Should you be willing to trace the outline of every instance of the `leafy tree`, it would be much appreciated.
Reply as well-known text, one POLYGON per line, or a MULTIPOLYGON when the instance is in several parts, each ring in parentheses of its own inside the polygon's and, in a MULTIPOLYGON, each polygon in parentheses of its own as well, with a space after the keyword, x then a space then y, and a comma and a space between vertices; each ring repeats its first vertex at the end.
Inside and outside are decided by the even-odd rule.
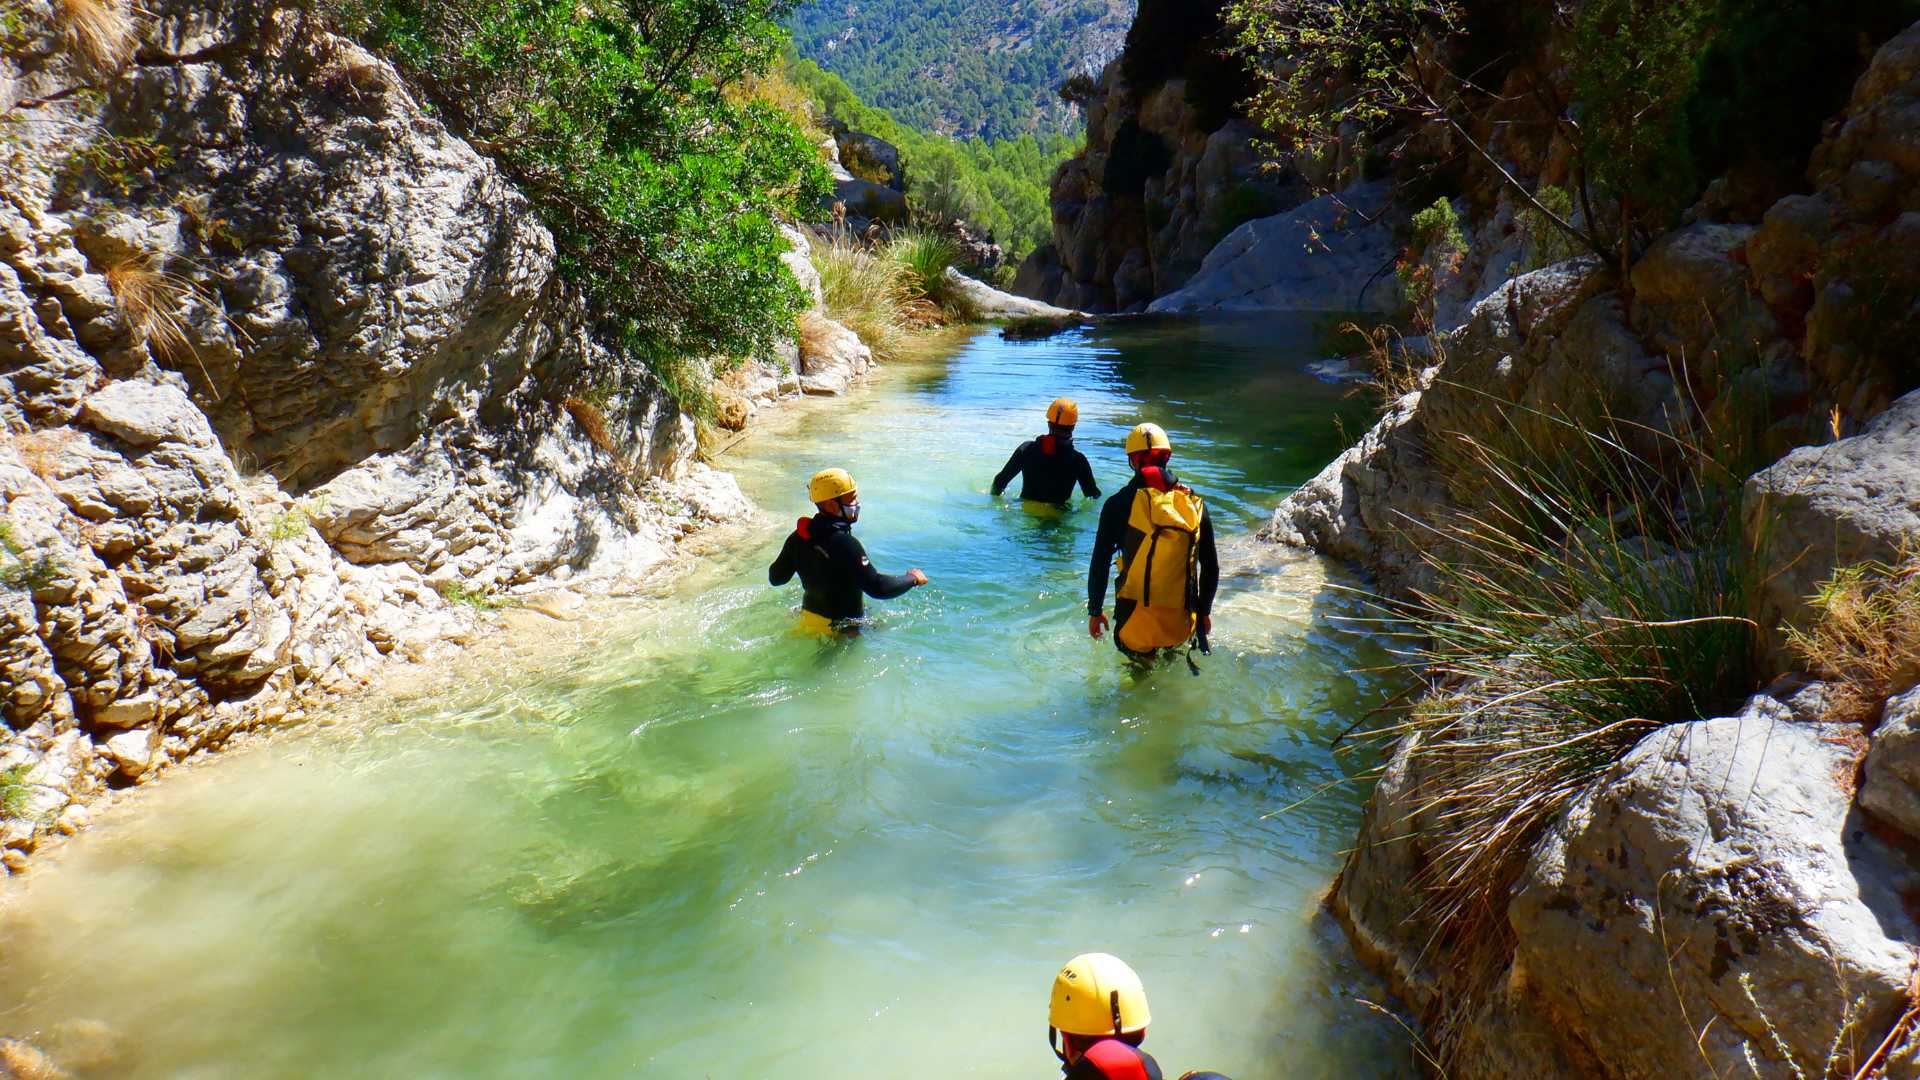
POLYGON ((450 126, 493 157, 533 203, 556 238, 563 274, 584 287, 603 326, 663 376, 683 401, 699 394, 684 370, 689 358, 770 357, 774 342, 789 335, 803 299, 777 259, 785 247, 773 222, 813 204, 827 191, 827 176, 809 137, 776 107, 729 90, 767 69, 778 57, 792 0, 331 0, 332 12, 347 29, 396 62, 450 126))
POLYGON ((843 80, 808 60, 790 56, 784 72, 789 79, 808 93, 823 116, 893 143, 902 153, 910 205, 935 217, 963 220, 989 233, 1016 261, 1052 237, 1048 186, 1055 167, 1079 148, 1079 138, 1056 134, 1037 137, 1032 135, 992 142, 982 139, 959 140, 925 133, 903 123, 890 112, 864 103, 843 80))

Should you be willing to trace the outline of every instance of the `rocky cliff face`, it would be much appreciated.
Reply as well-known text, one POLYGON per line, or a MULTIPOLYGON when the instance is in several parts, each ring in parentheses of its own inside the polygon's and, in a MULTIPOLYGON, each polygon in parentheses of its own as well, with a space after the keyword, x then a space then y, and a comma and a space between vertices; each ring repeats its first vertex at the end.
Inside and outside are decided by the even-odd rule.
POLYGON ((446 598, 643 573, 687 527, 745 509, 731 480, 692 461, 693 427, 650 374, 604 347, 555 270, 551 238, 495 169, 411 98, 390 67, 290 10, 244 0, 147 4, 129 26, 77 26, 71 6, 31 0, 4 55, 0 163, 0 662, 0 768, 29 786, 27 813, 0 823, 10 862, 86 790, 133 781, 249 726, 294 715, 312 695, 354 685, 385 655, 419 656, 474 629, 473 611, 446 598))
MULTIPOLYGON (((1420 735, 1399 742, 1369 805, 1360 840, 1330 900, 1362 954, 1386 973, 1422 1020, 1448 1035, 1454 1077, 1803 1075, 1859 1066, 1911 1009, 1919 933, 1911 902, 1920 887, 1911 747, 1915 694, 1898 686, 1863 726, 1836 715, 1832 688, 1785 670, 1781 681, 1733 715, 1657 729, 1570 803, 1528 847, 1525 865, 1492 921, 1505 945, 1495 971, 1457 971, 1412 883, 1455 838, 1453 822, 1433 818, 1434 761, 1420 735)), ((1904 335, 1920 292, 1909 231, 1920 224, 1920 25, 1884 46, 1814 155, 1805 192, 1781 199, 1758 218, 1722 220, 1710 193, 1687 225, 1653 244, 1624 283, 1592 260, 1574 260, 1514 278, 1477 303, 1433 366, 1357 445, 1281 505, 1269 535, 1360 562, 1393 594, 1433 589, 1450 540, 1430 527, 1474 506, 1474 492, 1456 490, 1443 444, 1457 432, 1480 430, 1500 401, 1550 414, 1585 394, 1642 432, 1744 431, 1751 454, 1778 461, 1747 479, 1744 528, 1760 566, 1758 623, 1776 670, 1786 663, 1775 627, 1807 618, 1806 595, 1839 567, 1867 559, 1892 560, 1920 537, 1920 371, 1886 335, 1904 335)), ((1911 1038, 1887 1058, 1885 1076, 1920 1076, 1911 1038)))
POLYGON ((1256 132, 1235 111, 1250 90, 1236 66, 1217 55, 1226 42, 1218 0, 1197 4, 1142 0, 1124 51, 1084 89, 1087 135, 1086 149, 1060 166, 1049 187, 1055 240, 1035 251, 1021 267, 1014 290, 1060 306, 1098 312, 1135 310, 1188 282, 1214 245, 1240 224, 1299 204, 1306 196, 1305 186, 1287 175, 1269 172, 1254 145, 1256 132))

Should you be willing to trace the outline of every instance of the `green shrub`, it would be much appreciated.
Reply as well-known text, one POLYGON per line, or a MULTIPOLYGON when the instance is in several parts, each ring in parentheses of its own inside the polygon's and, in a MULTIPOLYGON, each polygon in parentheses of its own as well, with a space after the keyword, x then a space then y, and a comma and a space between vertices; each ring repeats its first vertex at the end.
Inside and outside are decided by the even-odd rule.
MULTIPOLYGON (((1548 215, 1532 205, 1523 204, 1515 215, 1526 246, 1521 268, 1523 272, 1538 269, 1564 261, 1582 253, 1582 248, 1576 240, 1554 225, 1548 215)), ((1572 196, 1566 189, 1543 184, 1535 193, 1535 199, 1545 210, 1569 220, 1574 213, 1572 196)))
POLYGON ((970 321, 978 317, 978 311, 946 274, 949 269, 957 270, 960 256, 958 246, 947 236, 924 228, 896 229, 888 240, 886 255, 902 267, 907 284, 918 296, 934 306, 947 321, 970 321))
POLYGON ((31 787, 26 780, 31 767, 24 765, 16 765, 0 771, 0 820, 24 818, 30 805, 31 787))
POLYGON ((0 589, 12 589, 29 593, 48 586, 59 578, 61 570, 59 562, 49 554, 30 560, 21 546, 17 543, 10 523, 0 517, 0 589))
POLYGON ((584 288, 603 328, 655 371, 671 376, 686 357, 771 358, 805 300, 777 259, 785 247, 774 220, 813 205, 827 192, 827 175, 811 138, 778 105, 735 92, 776 60, 789 0, 314 0, 397 65, 453 128, 493 157, 529 198, 555 237, 562 274, 584 288))

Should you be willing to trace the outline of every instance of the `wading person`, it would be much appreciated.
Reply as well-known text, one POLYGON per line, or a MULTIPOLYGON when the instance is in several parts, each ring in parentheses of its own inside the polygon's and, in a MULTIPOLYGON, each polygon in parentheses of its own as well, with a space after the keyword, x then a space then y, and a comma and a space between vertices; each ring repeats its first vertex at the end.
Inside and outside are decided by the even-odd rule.
POLYGON ((1113 625, 1115 644, 1135 662, 1148 663, 1163 650, 1176 648, 1193 639, 1204 653, 1211 628, 1210 614, 1219 579, 1213 524, 1202 500, 1178 481, 1167 466, 1172 450, 1167 434, 1157 425, 1143 422, 1126 436, 1125 449, 1134 474, 1128 484, 1105 502, 1101 511, 1088 578, 1089 634, 1100 639, 1109 625, 1104 612, 1109 561, 1116 565, 1116 598, 1113 625))
POLYGON ((992 482, 991 493, 999 497, 1016 476, 1022 477, 1021 500, 1062 505, 1071 501, 1075 483, 1089 499, 1100 495, 1088 458, 1073 447, 1073 434, 1077 419, 1077 404, 1070 399, 1062 398, 1053 402, 1046 411, 1049 433, 1021 444, 992 482))
MULTIPOLYGON (((1119 958, 1103 953, 1085 953, 1070 960, 1055 977, 1049 1006, 1049 1041, 1068 1080, 1162 1080, 1163 1075, 1155 1059, 1141 1048, 1151 1018, 1142 981, 1132 968, 1119 958)), ((1186 1073, 1180 1080, 1228 1080, 1216 1072, 1186 1073)))
POLYGON ((797 572, 803 587, 801 626, 814 630, 843 629, 864 615, 863 594, 880 600, 895 598, 929 581, 918 567, 898 576, 879 573, 872 565, 859 541, 851 533, 860 509, 855 482, 845 470, 834 468, 816 473, 809 482, 809 497, 818 510, 813 517, 800 519, 768 572, 771 586, 784 586, 797 572))

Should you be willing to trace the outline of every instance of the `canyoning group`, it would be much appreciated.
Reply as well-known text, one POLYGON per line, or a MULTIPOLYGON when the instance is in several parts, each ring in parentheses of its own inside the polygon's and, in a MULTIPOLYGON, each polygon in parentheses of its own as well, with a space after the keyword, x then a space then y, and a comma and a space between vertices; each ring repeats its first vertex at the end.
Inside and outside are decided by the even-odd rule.
MULTIPOLYGON (((1211 608, 1220 578, 1213 525, 1204 501, 1168 469, 1173 444, 1159 425, 1143 423, 1130 430, 1123 445, 1133 474, 1126 485, 1102 505, 1087 582, 1088 633, 1097 640, 1106 633, 1107 564, 1112 561, 1117 588, 1112 627, 1115 644, 1130 661, 1143 666, 1188 644, 1188 662, 1197 675, 1190 651, 1210 652, 1211 608)), ((855 633, 864 614, 864 596, 889 600, 929 581, 918 567, 896 576, 877 572, 851 530, 861 513, 856 483, 846 469, 828 468, 813 475, 807 491, 817 513, 798 522, 769 571, 770 584, 782 587, 798 573, 802 583, 801 626, 822 633, 855 633)), ((1101 495, 1089 461, 1072 443, 1079 412, 1074 401, 1061 397, 1047 408, 1048 433, 1019 446, 991 484, 996 498, 1019 476, 1023 501, 1060 505, 1069 503, 1076 483, 1089 499, 1101 495)))
MULTIPOLYGON (((1172 442, 1160 426, 1144 422, 1130 430, 1123 444, 1133 476, 1102 505, 1087 582, 1089 636, 1100 640, 1109 626, 1105 611, 1109 560, 1117 583, 1112 631, 1116 647, 1136 666, 1145 667, 1187 645, 1187 665, 1197 675, 1191 652, 1210 652, 1211 609, 1220 579, 1214 529, 1204 501, 1169 470, 1172 442)), ((861 514, 857 485, 846 469, 829 468, 812 475, 807 491, 817 513, 798 521, 769 570, 770 585, 784 586, 797 574, 802 582, 801 628, 818 634, 857 633, 866 597, 892 599, 929 582, 921 568, 886 575, 875 568, 851 530, 861 514)), ((1150 1017, 1142 981, 1128 964, 1106 953, 1085 953, 1070 960, 1055 977, 1049 1009, 1049 1043, 1069 1080, 1162 1080, 1158 1063, 1140 1048, 1150 1017)), ((1088 499, 1101 495, 1089 461, 1072 443, 1079 410, 1073 399, 1060 398, 1047 408, 1048 433, 1020 445, 991 483, 996 498, 1019 476, 1024 501, 1060 505, 1070 503, 1076 484, 1088 499)), ((1191 1072, 1181 1080, 1226 1080, 1215 1072, 1191 1072)))

